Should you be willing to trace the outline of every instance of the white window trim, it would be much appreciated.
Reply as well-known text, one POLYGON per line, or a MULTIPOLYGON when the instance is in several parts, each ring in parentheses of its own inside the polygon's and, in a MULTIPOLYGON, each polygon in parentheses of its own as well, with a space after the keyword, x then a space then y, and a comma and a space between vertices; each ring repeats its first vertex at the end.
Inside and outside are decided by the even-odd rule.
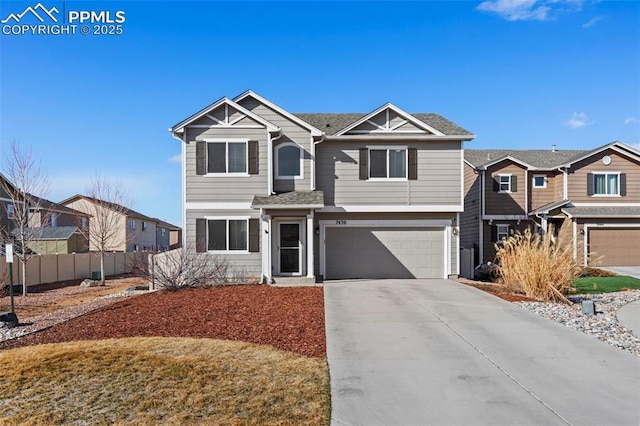
POLYGON ((281 144, 276 147, 275 152, 274 164, 275 168, 275 179, 279 180, 304 179, 304 149, 298 144, 294 142, 286 142, 281 144), (280 149, 291 146, 298 148, 300 156, 300 174, 291 176, 283 176, 279 175, 279 166, 278 153, 280 149))
POLYGON ((367 160, 368 172, 368 177, 367 181, 408 181, 408 146, 397 146, 392 145, 388 146, 367 146, 368 153, 366 154, 369 156, 367 160), (405 177, 389 177, 389 150, 405 150, 405 177), (387 152, 386 159, 387 163, 386 165, 387 177, 371 177, 371 162, 370 155, 372 150, 386 150, 387 152))
POLYGON ((532 187, 536 189, 542 189, 547 188, 547 179, 548 181, 547 175, 543 174, 534 174, 532 177, 532 187), (537 186, 536 183, 536 178, 540 178, 541 177, 544 179, 543 184, 542 186, 537 186))
POLYGON ((507 224, 496 224, 496 239, 495 243, 502 243, 510 238, 510 226, 507 224), (503 230, 506 226, 506 237, 504 240, 499 236, 505 234, 504 232, 500 232, 501 227, 503 230))
POLYGON ((499 179, 498 180, 498 193, 511 193, 512 183, 512 174, 498 174, 499 179), (502 177, 508 177, 509 179, 508 186, 510 187, 506 190, 502 190, 501 188, 502 184, 501 179, 502 181, 502 177))
POLYGON ((601 197, 607 198, 616 197, 621 197, 620 192, 621 186, 620 188, 621 182, 620 178, 621 172, 611 172, 593 171, 591 172, 593 180, 592 184, 593 186, 593 192, 592 197, 600 198, 601 197), (617 175, 617 187, 618 191, 617 194, 611 194, 607 193, 603 194, 595 194, 596 188, 596 175, 605 175, 605 183, 608 185, 607 175, 617 175))
POLYGON ((15 208, 13 204, 9 204, 6 206, 7 218, 9 220, 14 220, 15 218, 15 208))
POLYGON ((205 156, 205 166, 207 171, 204 176, 207 177, 248 177, 252 176, 248 173, 249 167, 249 154, 248 139, 226 138, 205 138, 202 140, 206 143, 205 156), (245 143, 245 172, 226 172, 222 173, 218 172, 208 172, 208 143, 226 143, 225 152, 225 169, 228 170, 228 162, 229 158, 228 153, 228 143, 245 143))
POLYGON ((218 254, 250 254, 249 249, 249 216, 206 216, 203 218, 207 221, 206 224, 206 229, 205 240, 207 249, 207 253, 218 254), (225 246, 228 248, 224 250, 209 250, 208 246, 209 242, 209 227, 208 220, 227 220, 226 229, 227 233, 226 237, 225 246), (229 220, 244 220, 246 223, 246 250, 228 250, 229 236, 229 220))

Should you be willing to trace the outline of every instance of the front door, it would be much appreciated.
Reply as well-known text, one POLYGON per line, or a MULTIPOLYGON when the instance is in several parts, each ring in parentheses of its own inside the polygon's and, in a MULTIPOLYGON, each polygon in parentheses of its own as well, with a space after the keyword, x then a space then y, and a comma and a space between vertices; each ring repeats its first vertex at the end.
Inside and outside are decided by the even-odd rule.
POLYGON ((301 274, 301 256, 302 252, 301 233, 301 222, 281 222, 279 225, 279 273, 283 275, 297 275, 301 274))

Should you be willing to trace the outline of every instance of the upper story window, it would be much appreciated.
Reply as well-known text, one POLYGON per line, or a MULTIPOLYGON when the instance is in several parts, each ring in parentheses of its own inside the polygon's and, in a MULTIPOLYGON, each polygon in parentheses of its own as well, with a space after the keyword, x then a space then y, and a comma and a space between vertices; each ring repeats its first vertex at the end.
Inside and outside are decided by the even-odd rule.
POLYGON ((147 222, 145 221, 143 221, 142 224, 142 231, 146 231, 146 230, 148 226, 147 222))
POLYGON ((131 230, 135 230, 136 228, 136 222, 133 218, 132 220, 131 218, 129 226, 131 230))
POLYGON ((87 229, 88 227, 88 218, 84 217, 82 217, 81 220, 81 225, 82 229, 87 229))
POLYGON ((240 173, 245 174, 247 171, 247 142, 207 142, 207 173, 225 174, 240 173))
POLYGON ((161 236, 164 237, 166 234, 166 230, 165 228, 161 228, 160 231, 161 236))
POLYGON ((208 139, 196 142, 196 175, 225 176, 246 176, 255 174, 259 174, 259 142, 254 140, 234 139, 208 139))
POLYGON ((394 179, 407 179, 407 148, 371 148, 369 151, 369 178, 394 179))
POLYGON ((533 188, 539 188, 537 189, 546 188, 547 186, 547 180, 546 175, 533 175, 533 188))
POLYGON ((517 192, 517 178, 515 175, 507 174, 500 174, 494 177, 494 191, 501 193, 508 193, 517 192))
POLYGON ((297 145, 290 143, 280 144, 276 149, 276 162, 275 166, 276 172, 276 178, 303 178, 303 150, 297 145))
POLYGON ((594 181, 593 186, 593 195, 620 195, 620 173, 594 173, 593 176, 594 181))
POLYGON ((7 216, 7 217, 9 220, 13 220, 15 217, 15 209, 13 204, 9 204, 6 206, 7 216))

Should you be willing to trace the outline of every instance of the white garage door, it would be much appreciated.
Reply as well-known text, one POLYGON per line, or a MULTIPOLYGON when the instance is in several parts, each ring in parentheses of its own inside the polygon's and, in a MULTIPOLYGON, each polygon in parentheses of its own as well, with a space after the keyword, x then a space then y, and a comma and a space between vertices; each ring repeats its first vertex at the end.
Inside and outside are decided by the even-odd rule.
POLYGON ((408 227, 327 227, 325 235, 326 272, 325 279, 366 278, 444 278, 444 268, 445 242, 443 228, 408 227))

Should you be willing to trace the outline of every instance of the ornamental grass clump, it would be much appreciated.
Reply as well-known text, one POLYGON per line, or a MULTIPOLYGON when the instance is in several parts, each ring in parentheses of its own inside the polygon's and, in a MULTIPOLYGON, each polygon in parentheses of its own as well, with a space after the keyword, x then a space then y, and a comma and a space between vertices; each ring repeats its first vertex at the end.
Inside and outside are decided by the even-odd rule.
POLYGON ((517 232, 500 245, 496 244, 497 273, 498 281, 513 291, 540 301, 547 301, 571 303, 564 295, 573 290, 572 282, 580 273, 582 269, 573 258, 573 251, 570 245, 555 241, 553 237, 553 230, 541 235, 526 229, 523 233, 517 232))

